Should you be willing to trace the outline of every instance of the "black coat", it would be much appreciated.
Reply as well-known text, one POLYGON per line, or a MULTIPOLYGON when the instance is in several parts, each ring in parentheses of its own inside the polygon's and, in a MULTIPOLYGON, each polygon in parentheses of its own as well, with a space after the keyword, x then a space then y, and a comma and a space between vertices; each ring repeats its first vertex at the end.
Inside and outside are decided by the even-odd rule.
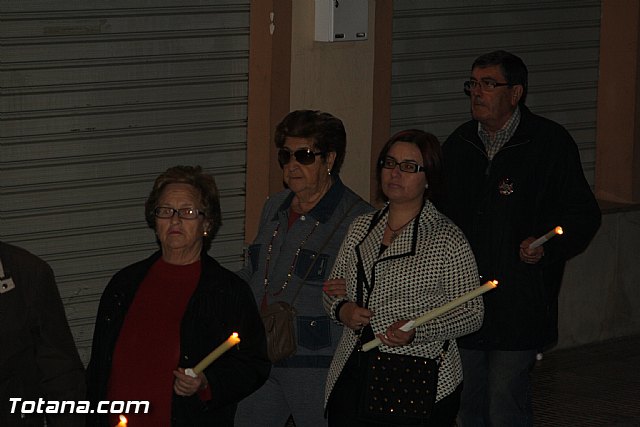
MULTIPOLYGON (((171 425, 176 426, 233 426, 237 402, 259 388, 266 380, 270 371, 271 364, 266 355, 266 341, 263 325, 252 294, 247 284, 233 273, 222 267, 210 256, 203 253, 201 277, 189 302, 181 323, 180 354, 180 366, 186 368, 192 367, 234 332, 238 332, 242 341, 204 371, 212 393, 212 400, 202 403, 197 396, 183 397, 173 395, 171 425)), ((123 269, 112 278, 102 296, 96 321, 91 360, 87 372, 89 397, 93 404, 105 399, 110 372, 113 351, 127 312, 138 288, 150 268, 161 257, 159 252, 151 257, 123 269)), ((107 425, 107 417, 91 418, 89 425, 102 426, 107 425)))
POLYGON ((484 296, 485 308, 484 324, 480 330, 459 340, 460 347, 487 350, 511 350, 540 349, 557 340, 557 303, 565 262, 585 249, 599 227, 601 216, 596 200, 584 176, 577 146, 568 132, 557 123, 533 114, 525 107, 521 107, 521 121, 514 135, 490 161, 477 132, 478 122, 474 120, 465 123, 453 132, 443 145, 446 194, 439 208, 463 230, 473 249, 483 280, 496 279, 500 282, 498 288, 484 296), (538 264, 530 265, 519 260, 519 245, 525 238, 541 236, 558 225, 563 227, 565 233, 544 244, 545 255, 538 264))

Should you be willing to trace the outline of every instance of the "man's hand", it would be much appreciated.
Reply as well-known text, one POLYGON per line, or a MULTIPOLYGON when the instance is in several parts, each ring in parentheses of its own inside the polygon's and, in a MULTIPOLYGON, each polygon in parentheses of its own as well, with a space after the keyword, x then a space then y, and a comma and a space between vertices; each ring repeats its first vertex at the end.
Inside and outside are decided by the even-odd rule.
POLYGON ((522 261, 528 264, 535 264, 539 262, 544 255, 544 249, 542 245, 537 247, 533 249, 529 249, 529 245, 537 238, 533 237, 529 237, 523 241, 520 245, 519 256, 522 261))

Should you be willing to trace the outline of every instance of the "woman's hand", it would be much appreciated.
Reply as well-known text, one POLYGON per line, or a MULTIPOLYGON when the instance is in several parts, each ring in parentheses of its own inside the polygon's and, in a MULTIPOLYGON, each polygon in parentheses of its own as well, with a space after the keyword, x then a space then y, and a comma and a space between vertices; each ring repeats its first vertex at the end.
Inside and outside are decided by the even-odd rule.
POLYGON ((347 294, 346 289, 346 282, 344 278, 337 278, 328 280, 323 283, 323 291, 329 296, 338 298, 342 297, 346 297, 347 294))
POLYGON ((359 330, 368 325, 373 314, 370 310, 360 307, 355 302, 346 302, 340 309, 338 316, 340 321, 348 327, 354 330, 359 330))
POLYGON ((414 341, 415 335, 415 329, 412 329, 407 332, 400 330, 401 327, 409 321, 407 320, 399 320, 388 327, 384 334, 377 334, 376 336, 380 339, 382 343, 390 347, 394 347, 407 345, 414 341))
POLYGON ((180 396, 190 396, 194 394, 198 391, 207 387, 208 383, 206 377, 203 373, 199 373, 195 378, 185 374, 185 370, 183 368, 179 368, 173 371, 174 377, 174 383, 173 388, 175 393, 180 396))

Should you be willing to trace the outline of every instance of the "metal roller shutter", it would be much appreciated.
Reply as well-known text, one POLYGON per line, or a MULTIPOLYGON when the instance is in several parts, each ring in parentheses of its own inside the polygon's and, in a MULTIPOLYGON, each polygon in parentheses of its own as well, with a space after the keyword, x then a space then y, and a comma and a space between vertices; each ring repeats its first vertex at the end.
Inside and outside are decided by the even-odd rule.
POLYGON ((530 87, 527 103, 532 110, 564 125, 578 143, 586 177, 592 186, 594 181, 596 113, 599 48, 600 0, 555 1, 496 0, 492 1, 472 0, 395 0, 393 24, 392 105, 392 132, 413 126, 434 133, 442 142, 460 124, 470 118, 468 100, 462 89, 463 81, 468 79, 472 62, 478 55, 497 49, 504 49, 519 55, 528 66, 530 87))
POLYGON ((0 73, 2 123, 0 133, 0 239, 20 245, 44 258, 54 269, 81 356, 87 362, 98 299, 110 276, 117 270, 152 253, 157 248, 153 232, 146 227, 143 204, 155 177, 163 170, 177 164, 200 165, 215 176, 222 195, 223 224, 210 253, 232 270, 241 267, 244 234, 245 170, 249 26, 249 0, 224 1, 204 0, 188 3, 178 0, 62 0, 2 2, 0 73))

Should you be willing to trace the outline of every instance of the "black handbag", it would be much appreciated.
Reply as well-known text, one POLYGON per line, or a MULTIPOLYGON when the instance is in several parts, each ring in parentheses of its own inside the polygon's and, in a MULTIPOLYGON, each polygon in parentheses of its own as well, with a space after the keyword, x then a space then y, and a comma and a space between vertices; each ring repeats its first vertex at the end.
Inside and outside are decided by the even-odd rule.
POLYGON ((366 375, 363 381, 364 386, 359 409, 359 415, 363 420, 367 420, 395 425, 412 424, 419 424, 425 422, 432 413, 436 398, 439 367, 449 346, 449 341, 445 341, 441 354, 435 359, 381 352, 377 350, 369 356, 369 362, 366 369, 366 375))

